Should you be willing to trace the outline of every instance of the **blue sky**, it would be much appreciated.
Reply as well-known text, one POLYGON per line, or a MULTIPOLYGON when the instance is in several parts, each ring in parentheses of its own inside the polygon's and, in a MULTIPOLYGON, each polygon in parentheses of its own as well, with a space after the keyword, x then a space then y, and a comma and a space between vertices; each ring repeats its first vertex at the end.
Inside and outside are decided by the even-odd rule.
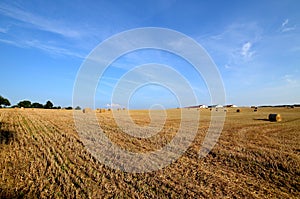
MULTIPOLYGON (((78 71, 86 56, 100 43, 111 36, 120 32, 135 28, 150 27, 159 27, 172 29, 183 33, 200 43, 217 65, 223 80, 226 92, 226 104, 248 105, 279 104, 289 104, 300 103, 300 1, 164 1, 33 1, 9 1, 1 0, 0 5, 0 64, 1 74, 0 95, 9 98, 12 104, 25 99, 42 103, 51 100, 55 105, 68 106, 72 104, 73 85, 78 71)), ((198 99, 199 104, 210 104, 211 100, 207 89, 203 80, 186 61, 170 53, 157 50, 149 49, 130 53, 118 59, 107 70, 99 83, 96 94, 96 107, 104 107, 111 102, 112 91, 119 78, 131 69, 138 65, 155 62, 172 66, 184 76, 190 83, 198 99)), ((168 90, 156 85, 141 88, 130 98, 130 108, 149 108, 153 104, 163 104, 166 108, 178 106, 175 96, 168 90)))

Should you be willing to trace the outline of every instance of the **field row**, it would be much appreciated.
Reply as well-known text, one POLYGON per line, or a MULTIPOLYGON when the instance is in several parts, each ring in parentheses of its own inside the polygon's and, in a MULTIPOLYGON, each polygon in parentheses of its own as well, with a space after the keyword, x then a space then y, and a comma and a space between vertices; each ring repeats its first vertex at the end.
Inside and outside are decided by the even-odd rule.
MULTIPOLYGON (((299 120, 299 115, 298 111, 285 113, 286 119, 281 123, 271 123, 260 119, 267 113, 228 113, 224 129, 217 145, 205 158, 198 159, 198 154, 209 123, 209 113, 203 113, 196 138, 184 155, 172 164, 159 171, 139 174, 127 173, 109 168, 95 159, 84 146, 74 127, 72 111, 34 110, 4 110, 0 110, 1 149, 0 156, 0 197, 16 197, 25 196, 29 198, 40 197, 44 198, 55 197, 80 198, 117 197, 144 198, 171 197, 202 197, 209 198, 214 197, 265 198, 271 197, 296 198, 299 194, 300 187, 299 120)), ((141 152, 156 150, 171 140, 179 127, 180 117, 177 109, 168 113, 168 119, 162 131, 153 138, 144 140, 133 138, 122 132, 115 123, 111 113, 97 113, 100 125, 109 138, 123 148, 141 152)), ((137 112, 132 114, 135 121, 141 125, 149 124, 148 114, 137 112)))

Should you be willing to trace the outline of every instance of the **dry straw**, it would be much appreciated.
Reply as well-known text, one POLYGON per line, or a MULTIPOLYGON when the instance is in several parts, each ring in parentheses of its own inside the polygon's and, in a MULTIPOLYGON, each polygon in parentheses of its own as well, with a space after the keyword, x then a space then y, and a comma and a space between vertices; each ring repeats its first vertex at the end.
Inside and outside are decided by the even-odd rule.
POLYGON ((107 110, 103 109, 97 109, 97 112, 99 113, 103 113, 107 110))
POLYGON ((83 113, 91 113, 92 111, 92 109, 90 108, 84 108, 83 111, 83 113))

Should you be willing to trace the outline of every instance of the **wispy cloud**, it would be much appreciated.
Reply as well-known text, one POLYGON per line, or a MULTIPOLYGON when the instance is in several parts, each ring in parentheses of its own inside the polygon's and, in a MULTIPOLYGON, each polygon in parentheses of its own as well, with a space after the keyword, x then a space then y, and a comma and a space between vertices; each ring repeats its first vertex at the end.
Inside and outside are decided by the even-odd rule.
POLYGON ((28 41, 24 42, 25 45, 30 47, 37 48, 46 52, 47 52, 58 55, 64 55, 71 56, 83 59, 85 58, 85 56, 79 53, 71 51, 71 50, 64 48, 51 45, 43 43, 37 40, 30 40, 32 41, 28 41))
POLYGON ((11 45, 18 47, 24 48, 25 46, 20 44, 20 43, 13 41, 5 39, 0 39, 0 42, 3 43, 11 45))
POLYGON ((282 77, 282 78, 286 83, 290 85, 294 85, 297 84, 298 81, 292 76, 294 75, 287 74, 282 77))
POLYGON ((282 24, 282 27, 284 27, 288 24, 289 20, 290 19, 286 19, 282 24))
POLYGON ((223 66, 227 69, 231 69, 232 67, 230 65, 226 64, 223 66))
POLYGON ((3 3, 0 3, 0 14, 28 24, 30 24, 36 28, 41 30, 50 32, 61 35, 65 37, 72 38, 77 38, 81 36, 81 31, 78 31, 73 29, 66 24, 64 24, 61 22, 54 20, 47 19, 41 16, 36 15, 26 11, 21 8, 14 7, 3 3))
POLYGON ((200 42, 212 56, 212 58, 219 60, 219 65, 223 65, 225 69, 229 70, 237 69, 241 69, 241 66, 246 64, 248 62, 253 60, 257 50, 254 45, 262 41, 263 33, 263 28, 253 21, 248 23, 234 23, 230 24, 218 33, 201 39, 200 42))
POLYGON ((292 31, 296 29, 296 26, 292 26, 294 27, 289 27, 282 29, 282 32, 287 32, 292 31))
POLYGON ((8 17, 18 21, 18 23, 13 23, 13 26, 17 26, 19 29, 10 32, 8 27, 0 27, 0 33, 3 33, 3 38, 0 39, 0 42, 22 48, 35 48, 50 54, 53 55, 62 55, 75 57, 83 59, 85 56, 82 52, 86 43, 88 35, 89 35, 87 30, 77 29, 73 26, 64 21, 51 19, 41 16, 32 13, 24 9, 19 5, 16 4, 12 5, 5 4, 0 2, 0 15, 8 17), (43 31, 49 33, 53 33, 57 35, 63 37, 53 37, 49 42, 49 38, 46 42, 43 36, 37 38, 33 38, 31 34, 24 34, 20 35, 18 31, 23 31, 27 28, 35 30, 43 31), (63 44, 65 46, 60 46, 59 44, 63 44), (85 40, 85 43, 81 42, 85 40))
POLYGON ((243 44, 241 51, 241 55, 245 57, 246 58, 251 58, 254 53, 254 51, 251 51, 252 43, 250 42, 245 42, 247 43, 243 44))
POLYGON ((289 19, 285 19, 287 20, 284 20, 281 26, 281 31, 283 32, 287 32, 292 31, 296 29, 296 28, 295 24, 294 26, 288 26, 289 22, 289 19))
POLYGON ((7 33, 9 29, 7 28, 1 28, 0 26, 0 33, 7 33))
POLYGON ((35 48, 51 54, 58 55, 63 55, 75 57, 83 59, 86 57, 84 55, 76 52, 74 52, 68 49, 51 45, 37 40, 18 41, 14 41, 5 39, 0 39, 0 42, 22 48, 35 48))

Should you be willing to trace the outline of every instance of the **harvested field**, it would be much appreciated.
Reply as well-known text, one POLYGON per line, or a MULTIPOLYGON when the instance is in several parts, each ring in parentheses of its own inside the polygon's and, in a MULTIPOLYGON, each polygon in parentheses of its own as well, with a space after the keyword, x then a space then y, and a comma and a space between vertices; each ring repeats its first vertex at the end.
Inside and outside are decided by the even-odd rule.
MULTIPOLYGON (((0 109, 0 172, 0 198, 15 198, 19 197, 32 198, 109 198, 113 197, 128 198, 222 198, 299 198, 300 191, 300 109, 272 108, 260 108, 258 113, 249 108, 241 108, 241 112, 237 113, 234 108, 229 108, 227 114, 223 132, 215 148, 204 158, 198 159, 198 153, 209 125, 211 113, 209 109, 198 110, 201 119, 197 137, 183 156, 172 164, 158 171, 147 173, 133 174, 111 169, 93 158, 84 146, 75 129, 72 111, 62 110, 0 109), (282 117, 282 122, 268 122, 268 115, 274 112, 279 113, 282 117)), ((125 149, 143 152, 156 150, 171 140, 179 127, 180 121, 180 109, 167 110, 167 118, 164 128, 152 139, 139 140, 121 132, 114 121, 111 111, 96 113, 101 127, 110 139, 125 149)), ((150 121, 148 111, 129 111, 135 123, 142 126, 148 125, 150 121)))

